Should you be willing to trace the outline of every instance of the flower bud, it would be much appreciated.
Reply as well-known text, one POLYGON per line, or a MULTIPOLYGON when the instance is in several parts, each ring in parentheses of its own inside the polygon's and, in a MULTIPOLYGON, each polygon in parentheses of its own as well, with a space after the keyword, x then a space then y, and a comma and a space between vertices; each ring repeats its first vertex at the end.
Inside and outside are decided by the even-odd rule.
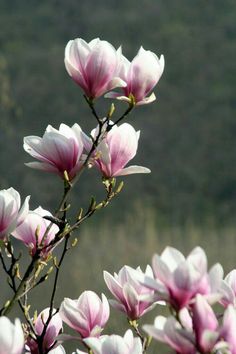
MULTIPOLYGON (((56 338, 61 330, 62 328, 62 321, 60 315, 56 312, 55 308, 53 311, 53 315, 47 327, 43 340, 43 350, 46 351, 49 349, 53 349, 56 338)), ((34 324, 35 333, 40 336, 42 333, 44 329, 44 327, 48 319, 50 309, 46 308, 39 314, 34 324)), ((29 338, 27 342, 27 346, 28 346, 31 352, 31 354, 40 354, 38 346, 37 341, 31 338, 29 338)), ((60 347, 61 351, 60 350, 56 351, 56 348, 55 350, 55 354, 64 354, 62 346, 61 349, 60 347)), ((54 353, 53 350, 52 353, 54 353)))
POLYGON ((52 214, 46 210, 40 207, 39 207, 33 211, 29 211, 29 212, 23 223, 15 229, 16 230, 11 234, 16 238, 22 241, 30 250, 31 255, 34 255, 38 248, 42 248, 41 254, 46 257, 48 253, 53 247, 47 247, 50 243, 55 237, 56 233, 59 231, 59 227, 54 224, 51 226, 50 230, 46 233, 47 227, 52 223, 44 218, 46 216, 52 216, 52 214), (47 234, 45 238, 45 233, 47 234))
POLYGON ((148 300, 143 300, 141 297, 151 295, 155 292, 148 289, 144 286, 139 283, 138 278, 139 274, 148 275, 153 278, 153 274, 150 266, 147 266, 145 273, 142 272, 140 268, 134 269, 128 266, 124 266, 118 273, 113 276, 109 273, 105 271, 104 274, 104 279, 108 288, 117 300, 109 300, 110 304, 115 308, 127 314, 128 318, 131 320, 135 320, 139 318, 147 312, 151 310, 155 305, 148 300))
POLYGON ((108 93, 105 97, 111 98, 115 98, 129 102, 131 104, 135 104, 139 105, 146 104, 153 102, 156 98, 153 92, 148 98, 147 96, 152 90, 155 86, 159 80, 163 72, 164 68, 164 58, 161 54, 160 60, 153 52, 145 50, 142 46, 138 52, 134 59, 130 62, 122 55, 118 72, 118 74, 124 81, 126 85, 123 89, 123 95, 117 92, 112 92, 108 93))
POLYGON ((19 319, 16 319, 14 325, 7 317, 3 316, 1 317, 0 318, 0 354, 21 354, 23 350, 24 346, 24 334, 22 329, 21 324, 19 319))
POLYGON ((23 205, 20 209, 21 199, 19 194, 14 188, 5 189, 0 191, 0 239, 4 239, 6 237, 19 225, 23 222, 25 218, 28 213, 29 207, 29 195, 25 200, 23 205))
POLYGON ((116 50, 109 42, 101 40, 97 38, 88 43, 81 38, 77 38, 68 42, 65 51, 65 64, 67 72, 71 77, 82 89, 88 98, 93 99, 101 96, 106 92, 117 87, 126 86, 125 82, 120 79, 116 74, 120 56, 120 50, 116 50))
MULTIPOLYGON (((139 136, 140 132, 135 130, 130 124, 124 123, 119 126, 115 125, 111 129, 97 146, 96 151, 94 155, 94 163, 96 167, 100 170, 104 177, 108 178, 132 174, 139 173, 149 173, 150 171, 148 168, 140 166, 133 166, 125 167, 128 162, 133 159, 137 152, 139 136)), ((88 143, 88 138, 85 144, 86 150, 91 150, 92 142, 88 143)), ((97 131, 96 129, 91 132, 91 137, 96 138, 97 131)))
POLYGON ((65 179, 65 170, 67 177, 71 180, 75 177, 76 173, 80 170, 83 163, 82 159, 83 145, 81 134, 82 134, 81 129, 78 124, 74 124, 71 128, 65 124, 61 124, 58 130, 49 125, 46 130, 42 138, 35 136, 28 136, 24 138, 24 150, 40 162, 35 162, 25 163, 29 167, 41 170, 58 174, 61 178, 65 179))
MULTIPOLYGON (((117 335, 103 336, 99 338, 88 338, 84 340, 84 341, 89 348, 91 348, 94 354, 106 354, 110 353, 115 354, 142 354, 142 344, 140 338, 134 338, 131 330, 127 330, 124 337, 117 335)), ((83 353, 77 350, 76 354, 83 353)))
POLYGON ((110 311, 108 302, 106 297, 102 293, 102 301, 97 294, 91 291, 84 291, 81 295, 77 300, 73 300, 68 298, 65 298, 60 307, 60 311, 59 312, 62 319, 68 326, 72 328, 80 334, 82 338, 91 337, 98 337, 102 331, 109 317, 110 311))

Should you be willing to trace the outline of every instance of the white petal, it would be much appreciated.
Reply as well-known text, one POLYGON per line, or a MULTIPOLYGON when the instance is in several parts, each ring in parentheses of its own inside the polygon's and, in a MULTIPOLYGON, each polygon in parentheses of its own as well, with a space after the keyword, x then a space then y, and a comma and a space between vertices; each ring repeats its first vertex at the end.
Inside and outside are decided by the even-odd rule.
POLYGON ((150 173, 151 171, 151 170, 145 167, 139 166, 130 166, 126 168, 124 168, 120 171, 119 172, 114 174, 114 176, 121 176, 133 174, 140 173, 150 173))
POLYGON ((153 92, 150 96, 146 97, 142 100, 138 102, 137 101, 137 106, 142 105, 148 104, 154 102, 156 99, 156 97, 154 93, 153 92))

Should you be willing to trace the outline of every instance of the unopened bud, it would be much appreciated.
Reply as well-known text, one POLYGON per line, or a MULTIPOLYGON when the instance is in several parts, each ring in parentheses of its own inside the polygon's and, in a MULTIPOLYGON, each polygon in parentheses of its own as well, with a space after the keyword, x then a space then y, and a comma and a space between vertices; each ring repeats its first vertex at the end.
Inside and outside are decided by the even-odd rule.
POLYGON ((78 240, 76 237, 71 244, 72 247, 75 247, 78 242, 78 240))
POLYGON ((94 197, 92 195, 90 204, 89 209, 90 210, 94 210, 96 206, 96 201, 94 197))
POLYGON ((57 262, 57 258, 55 256, 53 259, 53 263, 56 268, 58 267, 57 262))
POLYGON ((96 207, 96 210, 99 210, 104 207, 104 202, 99 203, 96 207))
POLYGON ((115 110, 115 106, 113 102, 110 107, 110 109, 107 116, 108 116, 109 120, 111 118, 115 110))
POLYGON ((64 180, 69 183, 69 179, 68 172, 66 170, 63 172, 64 180))
POLYGON ((7 300, 5 304, 4 303, 4 308, 7 308, 10 304, 10 300, 7 300))
POLYGON ((48 271, 47 273, 48 275, 53 271, 54 267, 52 266, 51 266, 48 271))
POLYGON ((39 235, 40 229, 40 225, 37 225, 35 232, 36 244, 38 246, 39 235))
POLYGON ((80 210, 77 216, 77 220, 79 221, 82 217, 83 213, 83 208, 80 208, 80 210))
POLYGON ((124 184, 124 183, 125 182, 121 181, 118 186, 118 188, 117 188, 115 193, 117 194, 120 193, 123 188, 124 184))
POLYGON ((131 93, 130 92, 129 99, 129 103, 131 107, 134 107, 136 103, 134 95, 131 93))
POLYGON ((16 263, 15 268, 15 276, 19 279, 21 280, 20 272, 19 265, 20 264, 16 263))

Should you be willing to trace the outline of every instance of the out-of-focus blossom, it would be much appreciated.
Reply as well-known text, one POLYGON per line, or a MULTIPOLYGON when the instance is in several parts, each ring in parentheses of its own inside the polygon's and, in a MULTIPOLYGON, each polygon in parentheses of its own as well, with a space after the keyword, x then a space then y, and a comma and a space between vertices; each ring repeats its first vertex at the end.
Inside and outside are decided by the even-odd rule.
POLYGON ((102 294, 102 301, 97 294, 92 291, 84 291, 81 295, 77 300, 73 300, 68 298, 65 298, 60 307, 60 311, 59 312, 62 319, 68 326, 72 328, 79 333, 82 338, 91 337, 99 337, 110 315, 109 304, 104 294, 102 294))
MULTIPOLYGON (((140 132, 136 132, 134 128, 128 123, 124 123, 119 126, 114 125, 110 131, 106 134, 97 147, 94 159, 95 166, 101 171, 104 177, 108 178, 120 176, 137 173, 149 173, 150 171, 148 168, 140 166, 133 166, 125 167, 128 162, 135 156, 137 151, 140 132)), ((86 149, 90 151, 92 144, 87 137, 87 142, 85 142, 86 149)), ((97 134, 97 128, 91 132, 91 136, 95 138, 97 134)), ((83 140, 85 141, 85 135, 83 140)))
POLYGON ((116 92, 111 92, 105 95, 109 98, 115 98, 129 102, 133 100, 135 104, 139 105, 146 104, 153 102, 156 98, 154 93, 147 97, 159 80, 163 72, 164 68, 164 58, 161 54, 160 60, 153 52, 145 50, 142 46, 138 52, 134 59, 130 62, 122 55, 119 68, 118 75, 125 81, 127 85, 123 89, 123 94, 116 92))
MULTIPOLYGON (((46 332, 43 339, 43 350, 45 351, 49 349, 53 349, 54 342, 56 345, 56 338, 61 330, 62 328, 62 321, 60 315, 56 312, 55 308, 53 311, 53 315, 47 327, 46 332)), ((35 333, 38 335, 41 335, 43 331, 45 325, 48 319, 50 309, 46 308, 39 314, 34 324, 35 333)), ((37 343, 34 339, 30 338, 28 338, 27 342, 27 346, 29 347, 31 354, 40 354, 39 349, 37 343)), ((58 351, 52 351, 53 354, 63 354, 64 352, 62 346, 58 351)))
POLYGON ((50 354, 66 354, 65 349, 64 350, 63 346, 60 345, 54 349, 51 350, 47 353, 50 354))
POLYGON ((179 311, 178 320, 172 316, 168 318, 161 316, 156 317, 153 325, 145 325, 143 328, 150 336, 159 341, 166 343, 178 353, 181 354, 206 353, 236 353, 236 341, 235 337, 236 323, 236 312, 232 305, 229 305, 224 314, 223 319, 223 324, 220 326, 211 306, 208 303, 205 297, 201 295, 197 295, 189 312, 186 308, 179 311))
POLYGON ((221 284, 220 291, 220 292, 222 296, 220 300, 220 303, 225 307, 231 304, 235 307, 236 305, 236 269, 235 269, 230 272, 227 275, 224 280, 223 279, 221 284))
MULTIPOLYGON (((84 341, 89 348, 91 348, 94 354, 106 354, 110 353, 115 354, 142 354, 142 346, 140 338, 134 338, 131 330, 127 330, 124 337, 117 335, 103 336, 99 338, 88 338, 84 340, 84 341)), ((75 354, 82 354, 84 353, 78 350, 75 354)))
POLYGON ((196 347, 199 348, 201 353, 208 353, 212 351, 219 338, 218 321, 211 307, 202 295, 197 295, 194 302, 192 309, 193 330, 194 330, 196 338, 196 347))
POLYGON ((194 343, 194 334, 190 331, 183 329, 179 322, 173 317, 166 318, 162 316, 159 316, 155 318, 154 325, 144 325, 143 328, 147 333, 155 339, 161 342, 168 344, 172 348, 179 354, 191 354, 196 353, 196 349, 194 343))
POLYGON ((16 228, 12 235, 16 238, 22 241, 30 250, 31 255, 34 255, 38 248, 42 248, 42 255, 46 256, 51 249, 51 247, 45 247, 52 241, 59 230, 58 226, 53 224, 50 229, 47 233, 45 239, 44 237, 46 230, 50 223, 51 222, 43 217, 48 216, 53 216, 50 212, 39 207, 33 211, 29 211, 28 215, 24 220, 22 224, 16 228))
POLYGON ((63 178, 66 170, 70 180, 74 178, 77 172, 81 169, 82 163, 82 154, 83 150, 82 133, 80 126, 77 123, 70 127, 64 124, 61 124, 58 130, 49 125, 46 130, 42 138, 37 136, 28 136, 24 138, 24 150, 40 162, 35 162, 25 163, 29 167, 57 174, 63 178))
POLYGON ((221 336, 225 341, 228 345, 231 354, 236 354, 236 334, 235 336, 236 330, 236 312, 235 308, 231 305, 229 305, 225 311, 224 314, 223 319, 223 323, 221 331, 221 336))
POLYGON ((5 189, 0 191, 0 239, 4 239, 6 237, 19 225, 23 222, 28 212, 29 208, 29 195, 25 200, 23 205, 21 208, 21 199, 19 194, 14 188, 5 189))
POLYGON ((188 305, 191 301, 198 293, 203 294, 213 301, 219 300, 219 294, 217 294, 217 290, 219 289, 223 275, 222 267, 218 264, 212 267, 208 274, 207 269, 207 260, 204 250, 197 246, 189 255, 186 259, 183 254, 176 249, 169 247, 167 247, 161 255, 154 255, 153 260, 153 269, 155 280, 146 276, 140 281, 149 288, 155 290, 159 300, 161 299, 170 303, 173 308, 178 311, 182 308, 188 305))
POLYGON ((156 305, 151 302, 142 300, 142 296, 149 295, 153 294, 154 291, 146 288, 145 286, 141 285, 136 275, 143 274, 153 278, 153 273, 151 267, 148 265, 144 274, 140 268, 134 269, 128 266, 124 266, 117 274, 115 272, 113 277, 110 273, 104 271, 104 279, 108 288, 114 296, 118 301, 114 300, 109 300, 110 304, 115 308, 127 314, 128 318, 132 320, 138 319, 147 312, 151 310, 156 305))
POLYGON ((19 319, 16 319, 14 325, 7 317, 4 316, 0 317, 0 354, 21 354, 23 350, 24 346, 24 335, 21 324, 19 319))
POLYGON ((109 42, 102 40, 98 38, 94 39, 88 43, 80 38, 69 41, 65 49, 65 65, 68 73, 71 77, 82 89, 88 98, 93 99, 102 96, 104 93, 117 87, 125 86, 127 84, 117 76, 117 70, 120 60, 121 53, 120 49, 116 50, 109 42))

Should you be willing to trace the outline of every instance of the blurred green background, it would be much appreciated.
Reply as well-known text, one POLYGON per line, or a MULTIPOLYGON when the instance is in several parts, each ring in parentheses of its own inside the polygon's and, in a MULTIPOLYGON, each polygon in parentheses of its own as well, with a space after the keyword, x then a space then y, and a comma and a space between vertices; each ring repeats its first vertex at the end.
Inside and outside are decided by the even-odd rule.
MULTIPOLYGON (((131 61, 141 45, 159 55, 164 54, 166 65, 164 73, 155 90, 157 101, 149 105, 137 107, 128 120, 141 134, 138 153, 133 163, 150 167, 152 174, 123 177, 125 184, 123 192, 106 210, 100 212, 77 232, 79 243, 66 260, 57 298, 57 306, 64 296, 75 298, 85 289, 107 292, 102 280, 102 270, 116 271, 125 263, 134 266, 150 264, 153 252, 160 252, 168 244, 179 248, 186 253, 198 244, 204 246, 209 256, 209 263, 222 262, 227 271, 233 268, 235 259, 236 135, 235 103, 236 85, 236 3, 232 0, 175 0, 89 0, 85 1, 67 0, 0 0, 0 107, 1 189, 12 186, 20 192, 22 196, 31 195, 31 209, 40 205, 53 212, 60 198, 62 187, 59 178, 29 169, 23 163, 31 160, 22 149, 22 138, 27 135, 42 135, 48 123, 57 128, 61 122, 71 125, 77 122, 88 133, 96 124, 83 98, 80 88, 73 83, 64 67, 64 47, 69 40, 80 37, 88 41, 96 37, 109 41, 116 47, 122 45, 123 52, 131 61)), ((89 170, 82 178, 73 192, 71 199, 74 210, 87 206, 91 194, 98 199, 103 196, 103 188, 96 170, 89 170)), ((50 281, 42 287, 41 292, 33 294, 36 306, 40 310, 47 305, 47 295, 50 290, 50 281)), ((113 314, 110 330, 116 329, 120 334, 125 331, 120 325, 122 316, 113 314)), ((111 101, 101 98, 98 103, 98 109, 101 114, 106 113, 111 101)), ((126 108, 125 104, 119 104, 116 111, 121 112, 126 108)), ((3 298, 7 298, 7 291, 3 290, 3 298)))

